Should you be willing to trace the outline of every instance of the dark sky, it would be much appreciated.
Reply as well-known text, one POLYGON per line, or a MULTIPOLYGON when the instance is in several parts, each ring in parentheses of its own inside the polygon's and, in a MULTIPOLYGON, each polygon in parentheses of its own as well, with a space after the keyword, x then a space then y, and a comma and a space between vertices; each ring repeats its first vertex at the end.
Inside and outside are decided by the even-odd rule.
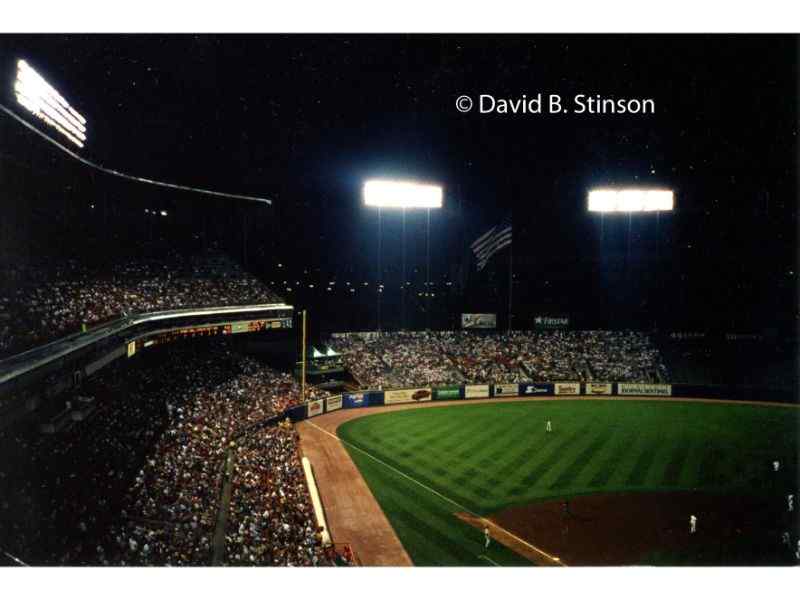
MULTIPOLYGON (((359 186, 366 177, 409 175, 444 183, 447 209, 433 216, 433 273, 441 280, 457 278, 466 242, 513 211, 519 302, 529 311, 584 313, 621 311, 668 312, 682 302, 682 315, 718 314, 724 306, 731 314, 779 312, 785 323, 796 316, 796 276, 798 39, 790 36, 487 36, 188 36, 61 36, 0 36, 0 70, 12 79, 14 59, 24 56, 89 119, 89 140, 85 154, 102 164, 134 174, 231 192, 269 196, 277 201, 278 245, 270 250, 297 271, 300 265, 319 267, 325 279, 346 267, 364 274, 375 268, 376 217, 360 206, 359 186), (454 100, 461 94, 516 98, 541 93, 569 98, 580 93, 615 98, 653 98, 656 108, 654 115, 511 115, 458 113, 454 100), (605 219, 601 244, 600 223, 584 211, 587 189, 606 184, 670 187, 676 191, 676 213, 658 220, 643 218, 631 223, 605 219), (743 308, 730 309, 732 298, 739 298, 743 308)), ((460 272, 469 299, 478 285, 500 288, 501 272, 489 281, 460 272)), ((386 265, 397 265, 398 243, 384 243, 386 265)), ((413 264, 420 266, 420 238, 412 238, 413 264)), ((398 220, 387 218, 385 234, 397 237, 398 220)), ((464 308, 493 309, 468 299, 464 308)), ((192 200, 184 198, 174 209, 186 210, 192 200)), ((411 226, 416 236, 423 226, 418 218, 411 226)))

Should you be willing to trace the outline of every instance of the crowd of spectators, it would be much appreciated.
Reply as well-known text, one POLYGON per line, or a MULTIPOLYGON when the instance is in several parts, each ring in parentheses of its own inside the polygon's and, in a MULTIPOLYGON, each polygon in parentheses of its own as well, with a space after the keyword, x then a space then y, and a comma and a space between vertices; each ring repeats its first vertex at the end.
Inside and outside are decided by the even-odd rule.
MULTIPOLYGON (((0 451, 4 457, 0 470, 0 536, 5 550, 32 564, 103 565, 206 565, 212 562, 221 495, 229 452, 233 459, 228 533, 220 539, 222 558, 232 564, 325 564, 302 471, 298 466, 297 439, 291 428, 278 427, 277 418, 284 409, 300 401, 300 388, 293 378, 236 351, 231 341, 217 340, 206 345, 195 341, 152 350, 109 367, 84 385, 97 407, 90 417, 52 435, 41 434, 37 422, 22 422, 0 432, 0 451)), ((308 399, 321 395, 311 386, 308 399)))
POLYGON ((365 387, 381 388, 437 384, 543 381, 590 381, 651 382, 667 380, 667 370, 660 352, 647 334, 633 331, 557 331, 535 332, 530 331, 494 332, 445 331, 441 332, 394 332, 373 336, 350 335, 331 340, 332 347, 343 354, 345 364, 358 382, 365 387))
POLYGON ((182 308, 196 308, 212 306, 275 303, 284 301, 262 282, 251 276, 225 255, 213 249, 195 254, 186 254, 167 248, 152 254, 152 258, 141 257, 134 259, 109 261, 80 259, 49 260, 40 264, 0 265, 0 357, 26 350, 37 345, 81 330, 83 323, 90 326, 126 314, 182 308))
POLYGON ((291 426, 282 425, 252 432, 236 443, 231 503, 226 536, 226 565, 316 566, 330 563, 322 547, 322 528, 316 525, 312 504, 297 449, 297 435, 291 426))

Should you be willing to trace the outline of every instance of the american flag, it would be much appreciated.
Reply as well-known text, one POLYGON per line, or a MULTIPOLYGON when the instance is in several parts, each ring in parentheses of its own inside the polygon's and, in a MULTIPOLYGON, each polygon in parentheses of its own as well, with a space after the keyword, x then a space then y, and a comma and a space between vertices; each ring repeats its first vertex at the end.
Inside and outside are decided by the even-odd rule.
POLYGON ((500 251, 512 244, 512 226, 510 217, 503 221, 500 225, 493 227, 485 233, 479 237, 472 243, 471 248, 476 258, 478 271, 482 270, 493 256, 500 251))

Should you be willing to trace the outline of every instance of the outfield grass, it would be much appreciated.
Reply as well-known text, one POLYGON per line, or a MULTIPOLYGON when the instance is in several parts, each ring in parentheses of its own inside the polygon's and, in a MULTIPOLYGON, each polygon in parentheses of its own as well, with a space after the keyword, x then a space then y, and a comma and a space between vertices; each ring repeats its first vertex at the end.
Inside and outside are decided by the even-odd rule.
POLYGON ((374 414, 344 423, 337 431, 415 564, 434 565, 528 564, 525 559, 494 543, 484 559, 481 534, 452 515, 464 509, 483 515, 544 499, 602 492, 694 489, 706 491, 755 493, 776 496, 797 487, 798 411, 793 407, 768 407, 747 405, 605 400, 471 404, 374 414), (780 484, 765 486, 763 482, 776 480, 768 473, 774 459, 781 460, 780 484), (552 420, 554 433, 545 433, 545 421, 552 420))

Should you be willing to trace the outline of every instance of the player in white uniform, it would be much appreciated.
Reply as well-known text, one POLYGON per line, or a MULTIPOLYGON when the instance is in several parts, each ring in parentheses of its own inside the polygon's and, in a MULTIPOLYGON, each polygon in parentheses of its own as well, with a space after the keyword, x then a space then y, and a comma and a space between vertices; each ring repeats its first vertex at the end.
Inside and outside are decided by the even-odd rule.
POLYGON ((787 497, 788 512, 793 512, 794 504, 794 495, 792 494, 788 494, 787 497))
POLYGON ((547 420, 546 425, 546 432, 552 432, 552 425, 550 420, 547 420))
POLYGON ((485 526, 484 530, 485 542, 485 549, 488 549, 491 540, 489 531, 488 526, 485 526))
POLYGON ((689 524, 690 522, 690 533, 695 533, 696 531, 696 526, 697 520, 696 516, 692 515, 690 515, 689 524))
POLYGON ((778 460, 774 460, 772 464, 773 464, 773 468, 774 472, 778 472, 780 468, 780 463, 778 460))

